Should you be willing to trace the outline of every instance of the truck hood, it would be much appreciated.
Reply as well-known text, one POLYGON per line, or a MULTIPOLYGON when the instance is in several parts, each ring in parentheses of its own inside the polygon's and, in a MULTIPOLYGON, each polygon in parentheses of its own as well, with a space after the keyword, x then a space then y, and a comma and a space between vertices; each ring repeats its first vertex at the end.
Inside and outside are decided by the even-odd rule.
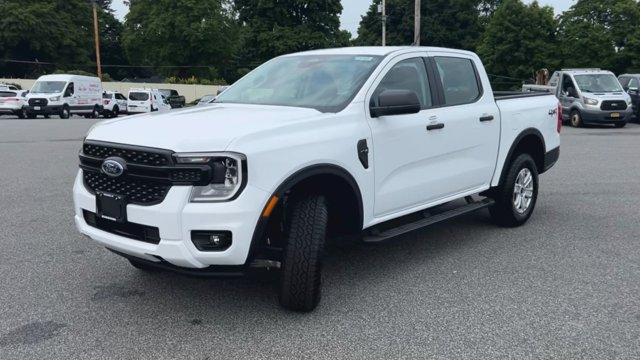
POLYGON ((595 93, 588 92, 584 92, 583 90, 582 94, 584 97, 596 99, 601 101, 606 100, 626 100, 630 99, 630 97, 627 93, 623 92, 610 92, 606 93, 602 92, 593 92, 595 93))
POLYGON ((178 152, 223 151, 236 138, 256 132, 279 127, 317 117, 323 114, 315 109, 275 106, 232 104, 215 104, 209 106, 177 110, 161 113, 154 113, 137 115, 104 121, 96 124, 88 133, 87 139, 133 145, 168 149, 178 152))

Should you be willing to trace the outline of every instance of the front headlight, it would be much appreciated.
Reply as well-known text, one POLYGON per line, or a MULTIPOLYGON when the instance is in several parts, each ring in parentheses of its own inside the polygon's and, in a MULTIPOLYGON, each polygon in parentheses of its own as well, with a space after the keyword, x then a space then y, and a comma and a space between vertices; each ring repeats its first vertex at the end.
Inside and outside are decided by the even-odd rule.
POLYGON ((598 100, 597 99, 593 99, 585 97, 584 96, 584 100, 585 104, 590 105, 596 105, 598 104, 598 100))
POLYGON ((48 100, 55 102, 59 101, 60 100, 60 96, 55 96, 57 97, 52 97, 48 100))
POLYGON ((191 193, 190 202, 218 202, 232 200, 242 189, 246 180, 246 158, 243 154, 235 153, 222 152, 220 153, 179 153, 174 155, 178 164, 207 164, 211 166, 213 174, 211 183, 204 186, 194 186, 191 193))

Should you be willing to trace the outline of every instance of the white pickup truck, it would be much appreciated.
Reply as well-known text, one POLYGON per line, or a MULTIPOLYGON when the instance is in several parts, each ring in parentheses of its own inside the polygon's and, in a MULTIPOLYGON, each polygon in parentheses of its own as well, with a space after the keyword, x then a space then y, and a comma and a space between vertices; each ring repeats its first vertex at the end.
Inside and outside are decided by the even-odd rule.
POLYGON ((253 267, 266 267, 280 272, 279 303, 288 309, 307 312, 315 308, 320 298, 324 241, 359 238, 365 241, 379 241, 485 207, 499 225, 517 226, 526 222, 533 212, 539 188, 538 175, 549 169, 559 158, 561 116, 557 99, 551 93, 520 93, 494 94, 480 59, 472 52, 432 47, 356 47, 312 51, 281 56, 260 66, 226 90, 209 106, 102 121, 90 129, 80 152, 80 168, 74 186, 75 222, 78 230, 131 262, 134 267, 145 270, 165 269, 198 276, 236 276, 253 267))

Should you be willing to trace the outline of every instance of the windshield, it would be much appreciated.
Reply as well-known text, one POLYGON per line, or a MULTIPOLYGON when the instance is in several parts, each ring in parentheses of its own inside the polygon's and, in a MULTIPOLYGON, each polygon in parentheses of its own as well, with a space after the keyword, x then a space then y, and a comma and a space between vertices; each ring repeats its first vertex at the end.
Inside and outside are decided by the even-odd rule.
POLYGON ((578 87, 581 91, 593 93, 598 92, 621 92, 622 90, 617 78, 616 78, 611 74, 590 74, 586 75, 574 75, 578 87))
POLYGON ((58 93, 62 92, 67 82, 61 81, 37 81, 33 86, 30 93, 58 93))
POLYGON ((235 103, 288 106, 313 108, 323 112, 337 112, 343 109, 355 95, 382 58, 377 56, 332 55, 301 55, 280 57, 272 60, 262 65, 250 73, 219 95, 215 103, 235 103))
POLYGON ((199 101, 199 103, 207 103, 214 99, 215 96, 211 95, 204 95, 199 101))
POLYGON ((149 99, 149 94, 145 92, 133 92, 129 93, 129 100, 136 101, 145 101, 149 99))

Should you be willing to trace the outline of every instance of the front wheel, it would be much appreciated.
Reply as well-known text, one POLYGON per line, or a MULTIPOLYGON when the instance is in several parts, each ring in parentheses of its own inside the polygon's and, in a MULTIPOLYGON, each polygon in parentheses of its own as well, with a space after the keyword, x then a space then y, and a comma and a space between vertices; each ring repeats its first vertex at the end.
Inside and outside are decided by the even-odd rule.
POLYGON ((70 116, 70 111, 68 106, 63 106, 63 107, 59 115, 61 119, 68 119, 70 116))
POLYGON ((499 225, 511 227, 519 226, 525 223, 531 215, 536 204, 538 192, 538 173, 537 168, 533 159, 529 154, 520 154, 510 165, 508 171, 502 184, 494 190, 494 196, 495 204, 489 208, 492 219, 499 225))
POLYGON ((325 197, 317 195, 307 197, 293 202, 288 223, 282 268, 279 296, 279 303, 285 308, 296 311, 305 312, 312 311, 320 301, 321 293, 321 276, 322 260, 328 220, 328 211, 325 197))
POLYGON ((571 126, 578 128, 583 126, 583 121, 580 112, 576 110, 572 110, 570 114, 570 122, 571 126))
POLYGON ((28 117, 28 113, 27 112, 25 108, 18 110, 16 114, 17 115, 19 119, 24 119, 28 117))

